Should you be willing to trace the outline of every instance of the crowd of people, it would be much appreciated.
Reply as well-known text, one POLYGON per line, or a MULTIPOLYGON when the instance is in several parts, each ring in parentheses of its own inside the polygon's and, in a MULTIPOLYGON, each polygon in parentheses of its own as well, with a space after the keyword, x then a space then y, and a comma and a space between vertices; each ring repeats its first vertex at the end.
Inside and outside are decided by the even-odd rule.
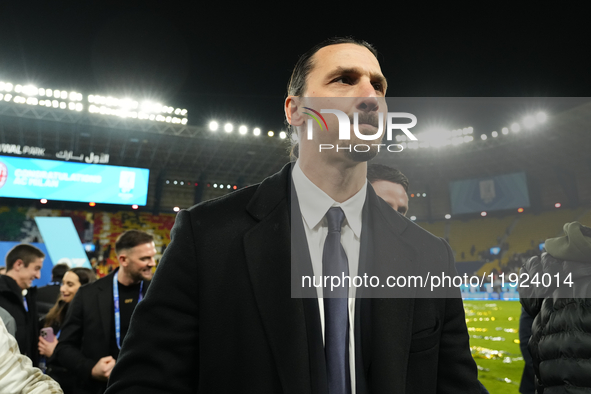
MULTIPOLYGON (((70 268, 64 264, 56 264, 52 270, 52 281, 47 285, 38 289, 31 286, 34 279, 39 279, 44 257, 44 253, 30 244, 20 244, 11 249, 6 256, 6 273, 0 276, 0 314, 6 334, 14 337, 20 351, 27 359, 30 366, 20 359, 24 367, 12 373, 22 373, 23 368, 37 376, 35 367, 58 383, 64 393, 93 393, 104 392, 106 383, 128 330, 132 312, 137 304, 144 296, 153 274, 156 251, 152 236, 144 231, 130 230, 120 235, 115 245, 119 266, 110 274, 98 280, 94 269, 80 267, 70 268)), ((6 339, 10 352, 15 352, 11 341, 6 339)), ((27 378, 31 383, 37 380, 27 378)), ((48 379, 42 379, 45 385, 48 379)))

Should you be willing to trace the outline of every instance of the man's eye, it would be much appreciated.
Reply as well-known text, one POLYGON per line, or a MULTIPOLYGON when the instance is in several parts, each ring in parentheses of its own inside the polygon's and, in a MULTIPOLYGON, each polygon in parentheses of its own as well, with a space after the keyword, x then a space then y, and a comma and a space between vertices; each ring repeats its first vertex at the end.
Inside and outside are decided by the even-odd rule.
POLYGON ((373 83, 374 88, 379 91, 383 91, 383 85, 380 83, 375 83, 374 85, 373 83))
POLYGON ((347 84, 349 84, 351 83, 351 79, 350 77, 342 76, 343 77, 339 77, 332 81, 335 82, 339 82, 347 84))

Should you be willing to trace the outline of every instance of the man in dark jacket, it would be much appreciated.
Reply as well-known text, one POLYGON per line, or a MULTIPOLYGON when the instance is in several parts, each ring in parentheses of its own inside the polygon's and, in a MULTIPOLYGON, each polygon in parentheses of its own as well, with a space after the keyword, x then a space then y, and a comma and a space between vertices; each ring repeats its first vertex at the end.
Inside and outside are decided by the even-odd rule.
POLYGON ((65 274, 69 269, 68 265, 64 263, 58 263, 52 269, 52 277, 51 282, 44 286, 38 288, 37 294, 38 312, 41 318, 45 316, 58 300, 60 296, 60 290, 62 279, 65 274))
POLYGON ((69 307, 54 356, 61 366, 74 373, 78 379, 76 393, 95 394, 104 392, 111 371, 118 357, 120 348, 126 336, 133 311, 146 293, 155 263, 154 258, 156 251, 152 235, 138 230, 128 230, 118 237, 115 247, 120 267, 110 274, 90 284, 80 287, 69 307))
POLYGON ((591 308, 588 300, 591 296, 591 228, 583 226, 577 222, 564 224, 564 236, 548 239, 545 244, 546 251, 539 257, 532 257, 522 268, 521 274, 527 274, 529 280, 523 282, 526 276, 519 276, 522 281, 519 290, 521 302, 526 312, 535 318, 532 327, 532 335, 528 345, 533 360, 538 394, 545 390, 555 393, 588 392, 591 388, 591 308))
MULTIPOLYGON (((309 99, 320 97, 347 98, 337 103, 339 111, 361 114, 361 121, 374 121, 384 110, 385 83, 375 51, 368 43, 345 40, 323 42, 301 57, 295 68, 284 108, 288 122, 300 131, 299 162, 289 164, 262 183, 179 212, 169 244, 146 298, 134 312, 129 334, 109 382, 108 393, 295 393, 300 394, 323 393, 356 394, 379 393, 478 393, 477 370, 469 349, 469 339, 459 290, 452 291, 455 298, 398 298, 324 297, 303 298, 289 294, 294 272, 322 272, 322 266, 342 272, 351 266, 350 276, 363 275, 366 266, 400 274, 418 271, 431 264, 440 272, 455 272, 452 251, 445 241, 433 236, 398 213, 377 196, 367 181, 367 161, 377 150, 359 155, 352 151, 335 150, 319 153, 317 143, 340 144, 336 117, 327 118, 326 130, 317 130, 312 141, 304 138, 309 99)), ((375 126, 366 124, 362 129, 366 133, 375 126)))
POLYGON ((36 299, 36 287, 31 287, 33 280, 40 278, 43 261, 45 257, 44 253, 32 245, 20 244, 10 250, 6 256, 6 263, 7 271, 5 275, 0 276, 0 306, 10 313, 16 322, 16 337, 20 351, 31 359, 34 366, 38 365, 39 352, 37 347, 39 334, 39 329, 36 299))

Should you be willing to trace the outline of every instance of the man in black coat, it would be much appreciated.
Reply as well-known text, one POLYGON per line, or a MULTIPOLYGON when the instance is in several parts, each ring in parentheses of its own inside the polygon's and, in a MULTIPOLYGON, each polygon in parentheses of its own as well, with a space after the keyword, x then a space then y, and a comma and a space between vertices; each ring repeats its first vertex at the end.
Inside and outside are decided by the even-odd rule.
MULTIPOLYGON (((434 237, 391 209, 384 201, 378 198, 366 179, 368 154, 360 156, 334 150, 323 155, 318 150, 319 143, 338 143, 333 122, 324 133, 315 133, 313 140, 300 139, 299 160, 261 183, 213 201, 207 201, 178 214, 169 244, 145 300, 135 311, 127 340, 111 376, 107 393, 348 393, 479 393, 476 366, 471 356, 462 302, 460 298, 349 298, 345 329, 345 355, 338 366, 328 363, 328 342, 339 342, 326 327, 335 325, 326 312, 330 309, 317 298, 309 298, 305 289, 299 289, 305 298, 292 296, 294 272, 312 272, 320 254, 319 241, 326 232, 325 208, 341 208, 347 218, 342 224, 343 245, 351 267, 361 273, 372 264, 375 273, 426 273, 425 267, 432 265, 442 272, 455 273, 452 251, 444 241, 434 237), (344 377, 344 391, 334 391, 334 376, 344 377)), ((321 44, 302 57, 293 73, 285 109, 288 122, 297 129, 305 124, 306 97, 353 97, 353 111, 375 114, 387 88, 374 49, 366 43, 346 39, 321 44)))
POLYGON ((120 266, 116 271, 90 284, 80 287, 69 307, 54 355, 59 363, 79 379, 76 393, 90 393, 95 394, 104 392, 109 375, 119 355, 119 349, 127 333, 132 312, 144 295, 152 277, 152 269, 155 265, 154 257, 156 253, 152 235, 136 230, 129 230, 119 236, 116 242, 116 251, 120 266))
POLYGON ((25 244, 19 244, 10 250, 6 256, 6 264, 7 270, 6 274, 0 276, 0 306, 10 313, 16 322, 16 337, 20 351, 31 359, 34 366, 38 366, 39 357, 38 346, 39 329, 36 296, 37 287, 31 287, 33 280, 41 278, 41 270, 45 256, 43 252, 31 245, 25 244))
POLYGON ((62 279, 65 274, 69 269, 68 265, 64 263, 58 263, 52 269, 52 275, 51 282, 44 286, 38 288, 37 295, 38 305, 38 312, 41 318, 44 317, 55 304, 60 296, 60 290, 62 279))

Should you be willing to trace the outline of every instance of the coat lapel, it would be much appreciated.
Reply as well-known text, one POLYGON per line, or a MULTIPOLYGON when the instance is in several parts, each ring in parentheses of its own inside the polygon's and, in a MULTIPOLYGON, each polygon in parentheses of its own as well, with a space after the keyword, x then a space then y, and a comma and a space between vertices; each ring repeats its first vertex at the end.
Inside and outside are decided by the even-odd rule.
POLYGON ((304 308, 302 298, 291 298, 289 282, 291 284, 290 227, 288 196, 290 176, 290 165, 286 165, 280 173, 263 181, 246 209, 259 222, 244 236, 244 245, 247 263, 255 297, 266 334, 276 362, 279 376, 285 393, 301 394, 311 392, 310 368, 304 308))
MULTIPOLYGON (((397 392, 405 386, 412 328, 415 288, 408 288, 394 298, 391 289, 385 288, 385 293, 380 293, 382 287, 372 294, 361 293, 356 305, 356 362, 360 362, 356 367, 358 380, 358 394, 369 392, 397 392)), ((403 235, 409 223, 376 195, 374 189, 369 185, 363 216, 363 226, 360 250, 360 273, 366 272, 385 278, 389 275, 412 275, 413 263, 418 253, 403 235)))

